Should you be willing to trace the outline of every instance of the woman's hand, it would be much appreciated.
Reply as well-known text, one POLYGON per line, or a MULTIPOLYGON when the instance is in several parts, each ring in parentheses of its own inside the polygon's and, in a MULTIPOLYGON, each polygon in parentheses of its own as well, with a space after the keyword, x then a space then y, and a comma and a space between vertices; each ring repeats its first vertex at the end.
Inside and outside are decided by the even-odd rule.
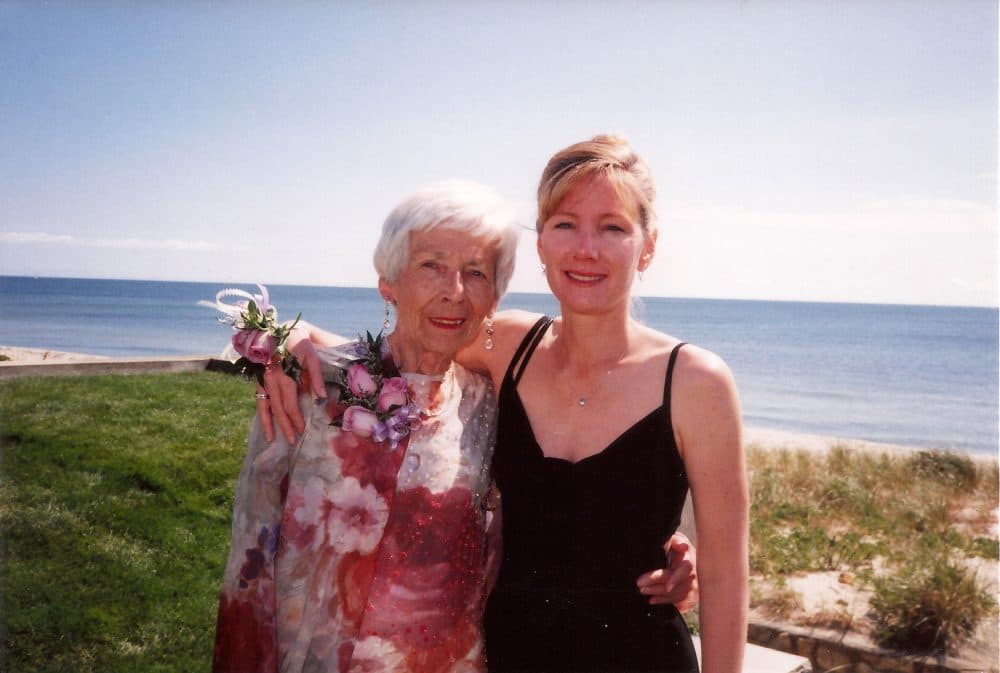
POLYGON ((640 593, 649 596, 650 605, 673 604, 682 612, 688 611, 697 605, 699 597, 699 590, 696 571, 696 550, 684 534, 677 532, 664 545, 664 551, 666 555, 667 567, 648 572, 640 576, 637 581, 640 593))
MULTIPOLYGON (((304 432, 304 423, 298 403, 298 384, 277 365, 270 365, 264 372, 264 387, 258 386, 257 410, 268 442, 272 442, 275 436, 274 427, 275 420, 289 444, 294 444, 297 434, 304 432)), ((307 380, 312 391, 318 399, 326 396, 320 359, 307 334, 301 333, 296 328, 288 337, 289 350, 298 360, 303 372, 303 378, 307 380)))

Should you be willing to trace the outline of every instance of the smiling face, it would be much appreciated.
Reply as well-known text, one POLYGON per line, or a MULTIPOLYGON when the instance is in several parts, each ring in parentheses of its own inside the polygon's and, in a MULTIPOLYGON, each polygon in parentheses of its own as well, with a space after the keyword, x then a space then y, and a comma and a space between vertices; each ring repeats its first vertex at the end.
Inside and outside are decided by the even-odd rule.
POLYGON ((621 199, 618 192, 606 176, 597 175, 581 181, 571 188, 541 225, 537 242, 539 256, 545 266, 548 284, 565 310, 586 313, 599 313, 628 307, 630 289, 636 272, 644 270, 652 259, 655 248, 656 231, 645 233, 621 199))
POLYGON ((408 260, 396 280, 379 279, 379 288, 382 296, 396 304, 397 318, 392 344, 395 352, 403 361, 399 363, 408 369, 425 373, 438 373, 446 368, 457 351, 471 341, 478 333, 484 318, 494 310, 496 303, 494 276, 498 251, 491 240, 448 228, 410 232, 408 260))

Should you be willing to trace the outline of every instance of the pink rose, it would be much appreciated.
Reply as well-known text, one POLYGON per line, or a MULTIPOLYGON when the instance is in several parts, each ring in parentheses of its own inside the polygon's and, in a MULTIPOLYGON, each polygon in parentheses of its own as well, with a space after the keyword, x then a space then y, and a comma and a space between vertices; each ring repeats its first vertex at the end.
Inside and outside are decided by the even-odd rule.
POLYGON ((346 432, 352 432, 357 435, 363 437, 370 437, 372 434, 378 421, 378 417, 372 412, 362 407, 354 405, 348 408, 344 413, 342 419, 342 429, 346 432))
POLYGON ((377 406, 380 412, 387 412, 391 407, 404 405, 407 400, 407 384, 405 379, 401 377, 392 377, 384 380, 378 399, 377 406))
POLYGON ((347 371, 347 384, 350 391, 355 397, 366 397, 377 391, 377 385, 374 379, 363 364, 354 364, 349 367, 347 371))
POLYGON ((260 330, 243 329, 236 332, 232 338, 232 345, 237 352, 252 362, 265 365, 270 362, 277 348, 277 338, 267 332, 260 330))

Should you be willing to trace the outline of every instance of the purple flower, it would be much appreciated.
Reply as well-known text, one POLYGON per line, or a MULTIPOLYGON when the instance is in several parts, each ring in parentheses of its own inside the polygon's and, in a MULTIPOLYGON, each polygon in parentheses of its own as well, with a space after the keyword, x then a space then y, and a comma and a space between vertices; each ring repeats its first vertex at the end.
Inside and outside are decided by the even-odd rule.
POLYGON ((366 397, 376 392, 378 389, 377 383, 371 374, 363 364, 352 364, 347 371, 347 386, 353 396, 360 398, 366 397))
POLYGON ((271 361, 277 349, 278 339, 264 330, 242 329, 235 332, 232 338, 232 344, 236 352, 254 363, 266 365, 271 361))
POLYGON ((384 412, 389 411, 392 407, 404 405, 407 400, 407 384, 405 379, 401 377, 392 377, 384 380, 381 389, 379 393, 377 405, 379 411, 384 412))
POLYGON ((352 432, 361 437, 369 437, 373 435, 379 422, 378 418, 372 411, 356 405, 347 408, 343 415, 341 423, 343 431, 348 432, 352 432))
POLYGON ((356 358, 366 358, 369 352, 367 345, 361 342, 356 342, 344 346, 343 351, 345 354, 354 356, 356 358))

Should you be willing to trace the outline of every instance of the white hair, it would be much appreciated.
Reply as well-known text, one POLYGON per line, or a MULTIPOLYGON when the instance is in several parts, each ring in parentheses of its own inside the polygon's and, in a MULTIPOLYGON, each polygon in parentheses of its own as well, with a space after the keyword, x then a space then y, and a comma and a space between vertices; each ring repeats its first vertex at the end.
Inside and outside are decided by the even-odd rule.
POLYGON ((518 232, 511 206, 491 188, 475 182, 460 180, 450 180, 429 185, 406 197, 388 216, 383 224, 381 236, 376 246, 373 259, 378 276, 390 282, 395 281, 409 260, 409 233, 416 231, 427 231, 440 228, 465 232, 477 237, 486 237, 497 247, 496 267, 493 274, 496 299, 500 299, 505 292, 514 269, 518 232))

